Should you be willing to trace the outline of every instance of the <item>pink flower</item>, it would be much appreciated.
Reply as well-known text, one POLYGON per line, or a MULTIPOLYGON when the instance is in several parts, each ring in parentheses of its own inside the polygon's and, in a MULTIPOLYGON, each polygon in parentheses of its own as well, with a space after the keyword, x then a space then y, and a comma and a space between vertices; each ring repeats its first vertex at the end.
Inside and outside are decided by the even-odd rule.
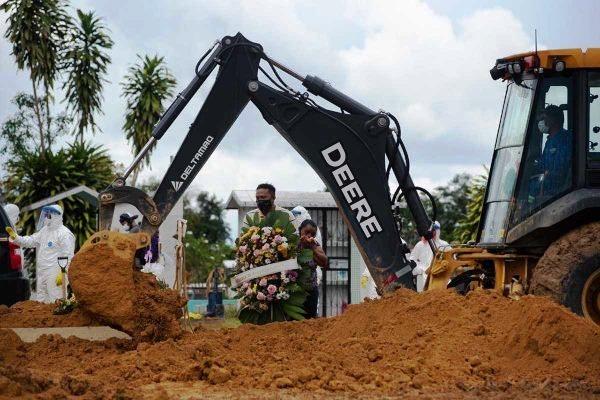
POLYGON ((261 251, 259 250, 254 250, 253 254, 255 257, 260 255, 261 253, 261 251))
POLYGON ((268 302, 269 300, 269 302, 273 300, 273 296, 271 295, 267 295, 266 298, 268 302))
POLYGON ((266 299, 266 297, 263 293, 259 291, 256 296, 259 301, 262 301, 266 299))
POLYGON ((271 295, 272 295, 277 291, 277 287, 276 286, 271 284, 267 288, 268 293, 271 295))
POLYGON ((252 289, 248 287, 245 293, 246 296, 248 296, 252 295, 252 289))
POLYGON ((252 235, 251 238, 251 240, 256 242, 257 241, 260 239, 260 236, 255 234, 256 235, 252 235))
POLYGON ((280 243, 282 242, 282 238, 281 235, 276 235, 274 238, 275 243, 280 243))
POLYGON ((243 245, 245 246, 240 246, 238 249, 239 252, 243 254, 247 251, 247 246, 243 245))
POLYGON ((264 278, 264 277, 260 280, 259 285, 264 287, 265 286, 266 286, 268 282, 266 278, 264 278))
POLYGON ((247 282, 243 282, 242 287, 244 289, 248 288, 249 284, 249 282, 245 281, 247 282))
POLYGON ((270 249, 270 245, 267 243, 265 243, 262 248, 262 250, 266 250, 265 251, 270 249))

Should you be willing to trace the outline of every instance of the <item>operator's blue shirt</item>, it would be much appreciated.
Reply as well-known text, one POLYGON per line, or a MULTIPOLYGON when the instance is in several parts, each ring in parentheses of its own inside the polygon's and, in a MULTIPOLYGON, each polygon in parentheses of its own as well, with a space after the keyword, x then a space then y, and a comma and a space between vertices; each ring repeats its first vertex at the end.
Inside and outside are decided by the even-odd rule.
POLYGON ((553 135, 549 136, 545 144, 542 154, 541 167, 545 175, 543 183, 544 196, 552 196, 557 194, 568 187, 571 179, 573 142, 572 133, 564 129, 562 129, 553 135))

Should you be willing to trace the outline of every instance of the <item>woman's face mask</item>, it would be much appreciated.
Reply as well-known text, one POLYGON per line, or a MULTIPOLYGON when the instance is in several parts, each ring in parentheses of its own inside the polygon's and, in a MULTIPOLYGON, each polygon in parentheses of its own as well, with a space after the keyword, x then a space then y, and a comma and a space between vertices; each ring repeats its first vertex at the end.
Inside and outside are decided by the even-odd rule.
POLYGON ((540 120, 538 123, 538 128, 541 133, 545 134, 549 132, 549 128, 546 123, 545 120, 540 120))
POLYGON ((130 226, 126 223, 122 223, 124 224, 121 224, 124 231, 128 231, 130 230, 130 226))

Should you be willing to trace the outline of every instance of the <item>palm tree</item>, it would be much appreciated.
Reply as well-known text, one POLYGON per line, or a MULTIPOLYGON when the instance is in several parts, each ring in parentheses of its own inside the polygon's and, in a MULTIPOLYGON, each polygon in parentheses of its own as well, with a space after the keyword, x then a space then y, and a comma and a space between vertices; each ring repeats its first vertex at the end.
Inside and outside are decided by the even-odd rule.
POLYGON ((76 132, 80 143, 84 143, 84 131, 89 127, 94 133, 97 127, 94 118, 95 113, 101 111, 103 83, 107 81, 104 77, 111 60, 105 50, 111 48, 113 43, 100 19, 92 12, 85 13, 78 9, 77 13, 79 25, 73 27, 71 39, 65 55, 66 60, 63 66, 67 73, 67 78, 63 85, 69 111, 76 115, 76 132))
MULTIPOLYGON (((151 57, 147 56, 142 57, 138 55, 139 62, 129 68, 126 76, 121 84, 123 91, 122 95, 127 101, 127 111, 123 128, 132 146, 132 153, 138 154, 151 137, 153 128, 160 118, 164 109, 163 102, 172 95, 176 81, 166 66, 163 57, 155 56, 151 57)), ((130 185, 135 186, 141 165, 135 170, 130 185)), ((148 165, 150 153, 155 149, 153 145, 142 162, 148 165)))
POLYGON ((58 73, 58 61, 71 25, 71 19, 66 11, 67 2, 63 0, 8 0, 0 5, 0 9, 8 14, 8 25, 5 36, 12 45, 12 53, 20 70, 28 69, 33 88, 34 104, 42 155, 46 153, 47 145, 44 131, 49 131, 51 123, 49 105, 52 98, 51 90, 58 73), (44 95, 38 95, 38 87, 40 83, 44 89, 44 95), (44 103, 46 120, 44 122, 41 108, 44 103))

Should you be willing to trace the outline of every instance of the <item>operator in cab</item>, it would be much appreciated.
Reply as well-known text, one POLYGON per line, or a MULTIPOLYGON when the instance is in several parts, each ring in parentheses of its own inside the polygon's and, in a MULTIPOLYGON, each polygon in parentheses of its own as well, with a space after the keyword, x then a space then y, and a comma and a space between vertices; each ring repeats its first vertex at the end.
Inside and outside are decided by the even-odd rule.
POLYGON ((542 153, 540 163, 539 163, 543 177, 542 185, 540 193, 542 199, 550 198, 558 194, 567 187, 570 181, 572 158, 572 152, 573 140, 572 133, 563 128, 564 122, 564 113, 557 105, 549 105, 544 110, 538 122, 538 128, 541 133, 548 135, 542 153))
POLYGON ((287 214, 290 222, 298 229, 298 223, 296 218, 290 211, 275 204, 276 194, 276 190, 274 186, 268 183, 260 183, 256 189, 256 202, 257 208, 248 212, 243 221, 243 227, 249 227, 247 219, 252 219, 257 213, 262 220, 271 212, 278 212, 287 214))

